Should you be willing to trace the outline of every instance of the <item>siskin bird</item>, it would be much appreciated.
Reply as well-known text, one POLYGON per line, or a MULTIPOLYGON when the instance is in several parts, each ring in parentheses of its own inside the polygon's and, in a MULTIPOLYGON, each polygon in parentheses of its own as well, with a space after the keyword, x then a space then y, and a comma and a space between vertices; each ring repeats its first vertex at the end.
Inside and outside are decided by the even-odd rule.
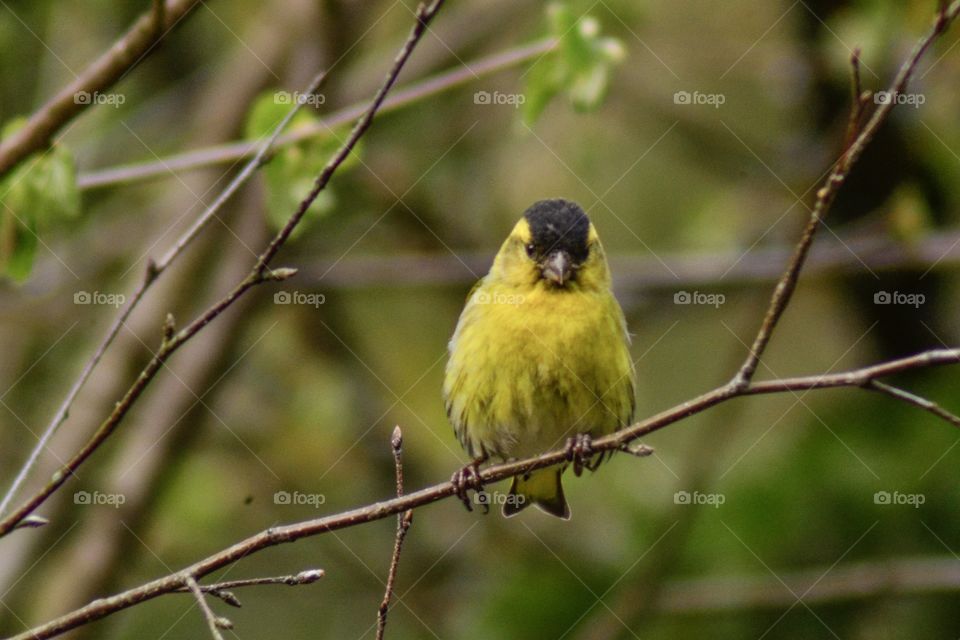
MULTIPOLYGON (((528 208, 502 245, 488 274, 472 288, 450 343, 443 391, 445 406, 458 439, 476 464, 493 456, 504 460, 535 455, 558 447, 561 443, 605 435, 632 423, 635 406, 635 376, 624 315, 612 292, 609 268, 597 232, 580 205, 561 199, 541 200, 528 208)), ((533 503, 549 514, 566 519, 571 515, 560 483, 565 464, 514 477, 502 510, 508 518, 533 503)))

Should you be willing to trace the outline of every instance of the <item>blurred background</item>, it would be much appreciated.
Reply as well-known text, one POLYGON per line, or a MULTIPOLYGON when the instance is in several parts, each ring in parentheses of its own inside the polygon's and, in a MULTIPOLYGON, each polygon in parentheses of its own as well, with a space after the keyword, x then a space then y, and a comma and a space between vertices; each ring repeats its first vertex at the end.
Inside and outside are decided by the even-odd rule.
MULTIPOLYGON (((293 280, 257 287, 174 356, 112 438, 39 513, 52 522, 0 540, 0 634, 14 634, 94 599, 166 574, 272 525, 333 513, 388 497, 394 492, 390 433, 402 426, 407 490, 442 481, 467 461, 446 419, 440 396, 446 345, 468 291, 524 209, 536 199, 565 196, 586 207, 605 244, 634 341, 640 417, 649 416, 726 382, 744 357, 821 179, 842 148, 850 98, 849 57, 861 46, 863 88, 881 90, 931 21, 936 2, 823 1, 729 2, 599 0, 552 6, 530 1, 492 0, 448 3, 399 78, 408 100, 390 104, 274 265, 300 269, 293 280)), ((736 400, 653 434, 651 458, 616 457, 594 474, 566 481, 573 519, 563 523, 532 510, 508 521, 445 500, 418 510, 402 558, 387 633, 390 638, 896 638, 957 638, 960 545, 957 431, 926 413, 864 390, 842 389, 736 400)), ((166 251, 241 166, 228 144, 263 134, 318 70, 331 68, 329 80, 295 126, 313 136, 284 150, 220 215, 149 292, 97 369, 22 492, 35 489, 102 421, 158 345, 167 311, 183 326, 241 279, 349 126, 351 110, 372 96, 412 24, 414 1, 203 2, 97 104, 67 126, 57 145, 75 161, 79 203, 71 214, 41 220, 29 268, 0 282, 0 487, 6 489, 118 311, 114 305, 140 282, 148 259, 166 251)), ((758 373, 760 379, 838 371, 960 342, 956 317, 960 195, 960 54, 954 29, 925 56, 905 99, 859 164, 819 236, 807 271, 758 373)), ((393 543, 393 518, 260 552, 207 580, 290 574, 318 566, 328 573, 314 585, 253 587, 236 592, 244 608, 210 605, 236 625, 227 637, 372 638, 393 543)), ((0 10, 0 124, 32 112, 114 42, 150 3, 5 1, 0 10)), ((73 638, 206 638, 210 635, 190 595, 168 595, 78 630, 73 638)), ((953 368, 899 375, 893 382, 958 410, 953 368)), ((5 234, 7 256, 19 247, 5 234)))

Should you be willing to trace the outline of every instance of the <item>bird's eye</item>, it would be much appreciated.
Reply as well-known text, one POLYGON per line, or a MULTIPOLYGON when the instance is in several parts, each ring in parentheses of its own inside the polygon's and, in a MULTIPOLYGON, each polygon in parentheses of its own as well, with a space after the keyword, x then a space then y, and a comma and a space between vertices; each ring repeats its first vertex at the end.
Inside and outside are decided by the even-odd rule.
POLYGON ((528 243, 525 247, 526 252, 529 257, 533 257, 535 253, 535 245, 532 243, 528 243))

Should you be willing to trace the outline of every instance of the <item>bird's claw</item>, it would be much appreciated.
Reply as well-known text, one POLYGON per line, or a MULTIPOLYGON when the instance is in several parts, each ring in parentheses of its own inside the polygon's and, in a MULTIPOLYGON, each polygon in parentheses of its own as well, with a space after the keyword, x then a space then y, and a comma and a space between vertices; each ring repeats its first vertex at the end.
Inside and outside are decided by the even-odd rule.
MULTIPOLYGON (((483 461, 483 459, 476 459, 453 474, 450 480, 455 489, 455 493, 468 511, 472 512, 473 508, 468 493, 471 489, 477 494, 482 493, 484 488, 480 475, 479 466, 483 461)), ((479 502, 483 506, 485 514, 489 512, 489 504, 485 501, 479 502)))
POLYGON ((573 465, 574 474, 579 477, 585 467, 592 472, 598 468, 602 460, 602 456, 598 456, 594 459, 594 452, 592 446, 592 439, 590 434, 580 434, 568 439, 565 450, 567 458, 573 465))

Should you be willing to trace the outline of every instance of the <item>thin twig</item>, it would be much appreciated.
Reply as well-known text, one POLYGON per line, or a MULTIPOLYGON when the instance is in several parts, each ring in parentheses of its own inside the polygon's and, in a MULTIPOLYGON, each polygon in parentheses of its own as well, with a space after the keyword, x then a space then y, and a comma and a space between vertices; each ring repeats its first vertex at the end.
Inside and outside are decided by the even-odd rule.
POLYGON ((960 428, 960 417, 942 407, 926 398, 877 380, 870 380, 865 386, 865 388, 872 389, 913 405, 931 413, 936 416, 960 428))
MULTIPOLYGON (((397 527, 394 546, 383 599, 378 610, 376 640, 383 640, 390 604, 394 591, 394 586, 403 543, 413 519, 413 510, 411 509, 397 515, 397 527)), ((398 424, 394 429, 391 439, 391 445, 394 458, 396 473, 396 494, 398 498, 403 496, 402 441, 402 433, 398 424)))
MULTIPOLYGON (((447 481, 411 493, 348 511, 288 525, 272 528, 247 538, 180 571, 157 579, 111 597, 100 599, 45 624, 15 636, 12 640, 43 640, 184 587, 183 575, 191 575, 200 578, 264 549, 332 531, 351 527, 399 514, 455 495, 456 487, 447 481)), ((729 383, 616 432, 592 441, 591 446, 594 451, 621 450, 630 442, 737 397, 839 387, 864 387, 873 379, 915 369, 960 363, 960 349, 940 349, 848 372, 751 383, 746 389, 738 388, 729 383)), ((565 447, 541 455, 491 466, 480 471, 481 482, 486 485, 526 472, 557 465, 569 461, 565 447)))
POLYGON ((288 220, 258 259, 253 272, 258 276, 263 276, 267 266, 288 238, 318 195, 325 188, 336 169, 343 163, 353 150, 358 140, 372 124, 373 119, 396 80, 400 71, 425 31, 429 22, 442 5, 444 0, 433 0, 429 7, 420 4, 416 13, 417 22, 383 83, 377 92, 367 110, 354 126, 349 136, 320 173, 307 197, 300 204, 297 210, 288 220))
POLYGON ((860 59, 861 51, 859 47, 854 49, 850 59, 851 69, 851 106, 847 130, 843 146, 845 152, 854 141, 860 129, 862 117, 871 94, 863 90, 860 71, 860 59))
POLYGON ((193 594, 204 617, 214 640, 223 640, 223 635, 219 632, 221 628, 229 629, 233 627, 232 622, 225 618, 216 616, 206 601, 205 597, 196 580, 193 576, 187 575, 184 579, 187 588, 193 594))
POLYGON ((221 314, 250 289, 264 282, 284 280, 296 274, 296 270, 287 268, 270 270, 268 265, 287 240, 307 210, 370 126, 384 99, 431 21, 445 0, 434 0, 429 6, 421 5, 416 14, 417 21, 364 115, 359 119, 346 140, 322 170, 309 193, 301 202, 296 210, 259 256, 250 274, 221 299, 210 307, 186 327, 172 336, 163 340, 159 349, 147 363, 133 384, 90 438, 51 478, 44 486, 0 522, 0 537, 11 532, 23 518, 29 515, 72 476, 79 466, 109 438, 154 377, 174 352, 221 314))
MULTIPOLYGON (((302 571, 294 575, 234 580, 204 585, 199 585, 200 591, 219 598, 228 604, 239 608, 241 604, 238 598, 232 593, 232 589, 254 586, 273 585, 301 586, 314 583, 326 574, 321 568, 302 571)), ((176 592, 187 592, 191 591, 187 585, 174 591, 176 592)))
POLYGON ((829 211, 837 194, 856 162, 897 103, 893 97, 903 93, 921 58, 939 35, 943 33, 960 10, 960 0, 956 0, 948 7, 942 7, 928 33, 918 41, 908 58, 901 67, 888 90, 891 99, 881 102, 864 127, 860 129, 852 143, 845 149, 822 186, 817 192, 815 204, 792 257, 783 275, 774 289, 767 311, 745 361, 732 380, 733 386, 744 387, 752 380, 760 360, 795 290, 799 276, 820 223, 829 211))
MULTIPOLYGON (((285 116, 266 139, 260 143, 256 154, 231 181, 217 197, 176 241, 170 249, 157 261, 149 260, 142 279, 134 291, 130 294, 105 335, 67 394, 0 502, 0 517, 4 513, 52 437, 66 420, 73 403, 101 359, 148 290, 162 273, 175 261, 232 197, 267 161, 279 136, 303 105, 298 102, 285 116)), ((315 77, 305 91, 305 95, 313 95, 327 78, 324 72, 315 77)))
POLYGON ((927 351, 914 355, 843 373, 779 379, 752 383, 742 394, 749 395, 841 387, 867 387, 871 381, 912 370, 960 363, 960 349, 937 349, 927 351))
POLYGON ((156 48, 165 36, 198 4, 200 0, 169 0, 161 10, 156 6, 165 4, 156 0, 148 11, 142 14, 125 34, 69 84, 31 115, 23 127, 0 142, 0 177, 31 154, 49 146, 54 135, 67 123, 97 101, 86 98, 110 88, 156 48))
MULTIPOLYGON (((153 161, 129 164, 91 171, 78 176, 78 187, 82 190, 133 183, 154 178, 170 177, 183 172, 234 162, 251 156, 256 150, 254 142, 238 141, 177 154, 153 161)), ((398 89, 383 103, 379 113, 388 113, 419 101, 537 58, 554 49, 557 41, 553 38, 546 38, 473 61, 398 89)), ((308 124, 281 137, 276 145, 281 148, 307 139, 329 135, 330 130, 354 121, 362 115, 366 107, 363 102, 332 112, 320 122, 308 124)))
POLYGON ((200 585, 201 591, 208 593, 244 587, 282 584, 289 586, 300 586, 314 583, 326 574, 322 569, 310 569, 291 575, 234 580, 204 585, 200 585))

